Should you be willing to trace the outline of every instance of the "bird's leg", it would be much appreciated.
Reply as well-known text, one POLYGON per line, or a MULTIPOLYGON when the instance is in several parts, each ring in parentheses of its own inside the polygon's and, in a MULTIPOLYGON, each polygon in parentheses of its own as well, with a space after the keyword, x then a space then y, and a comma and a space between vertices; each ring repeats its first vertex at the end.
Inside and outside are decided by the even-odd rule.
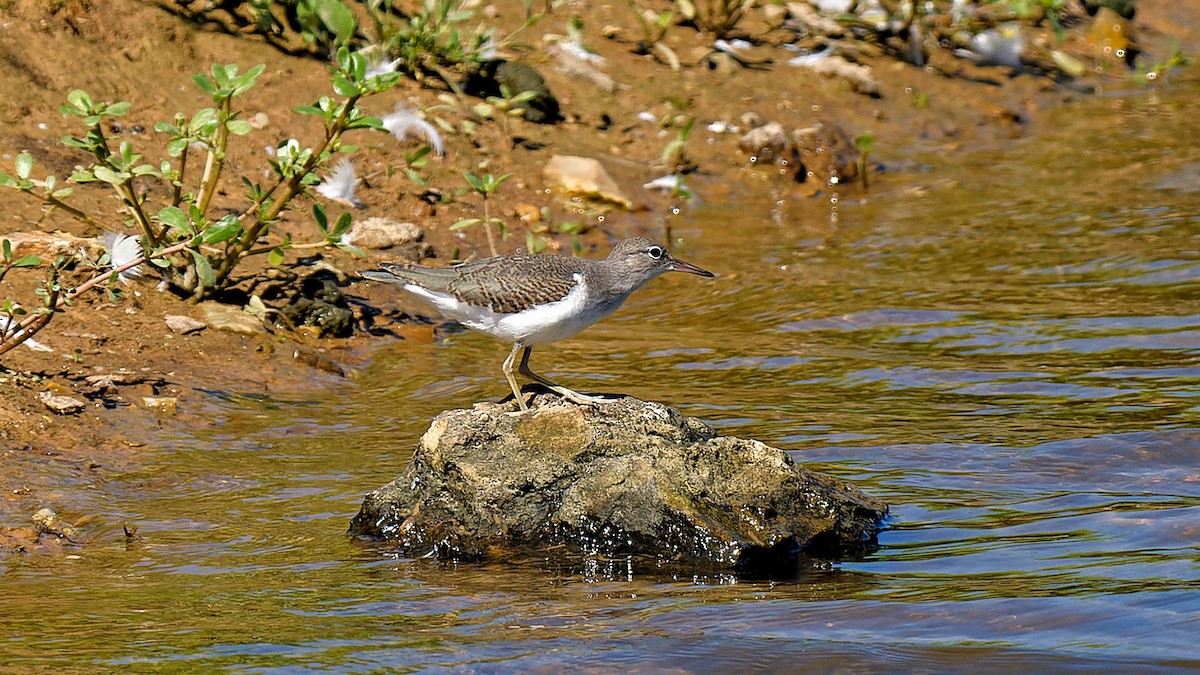
POLYGON ((544 377, 533 372, 528 365, 532 347, 525 346, 519 367, 521 373, 532 380, 539 383, 569 400, 582 405, 594 405, 603 402, 602 398, 584 395, 562 386, 556 384, 544 377))
MULTIPOLYGON (((521 411, 528 410, 513 372, 513 367, 517 352, 523 348, 522 342, 517 342, 514 346, 510 354, 503 363, 503 371, 521 411)), ((524 372, 524 359, 522 362, 522 372, 524 372)), ((526 347, 526 359, 527 357, 529 348, 526 347)))

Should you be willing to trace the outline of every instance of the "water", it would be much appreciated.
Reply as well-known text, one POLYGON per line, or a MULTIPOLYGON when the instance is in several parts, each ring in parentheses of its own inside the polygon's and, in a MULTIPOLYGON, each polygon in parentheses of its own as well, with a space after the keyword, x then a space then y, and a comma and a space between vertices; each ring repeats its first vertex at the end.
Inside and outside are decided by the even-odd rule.
POLYGON ((137 469, 98 482, 79 477, 69 498, 77 510, 101 514, 87 545, 66 558, 13 556, 0 563, 0 659, 13 670, 57 667, 131 671, 376 672, 557 670, 729 671, 1070 670, 1192 669, 1200 666, 1195 626, 1200 625, 1200 261, 1200 148, 1193 129, 1196 82, 1177 83, 1175 90, 1099 97, 1052 114, 1045 134, 945 157, 916 155, 928 167, 877 181, 869 198, 828 203, 795 203, 752 191, 686 211, 672 224, 687 243, 675 253, 723 275, 714 281, 673 274, 635 295, 621 313, 573 341, 535 351, 532 365, 583 390, 622 391, 675 404, 722 430, 787 448, 798 461, 851 480, 891 504, 894 515, 876 553, 864 559, 814 567, 790 579, 685 578, 636 573, 621 561, 594 561, 577 568, 406 560, 341 536, 365 493, 399 474, 432 414, 506 391, 497 369, 508 349, 483 336, 457 332, 438 345, 392 342, 349 357, 370 363, 347 381, 331 377, 267 397, 197 391, 175 425, 145 431, 137 469), (136 523, 141 539, 126 544, 121 523, 136 523))

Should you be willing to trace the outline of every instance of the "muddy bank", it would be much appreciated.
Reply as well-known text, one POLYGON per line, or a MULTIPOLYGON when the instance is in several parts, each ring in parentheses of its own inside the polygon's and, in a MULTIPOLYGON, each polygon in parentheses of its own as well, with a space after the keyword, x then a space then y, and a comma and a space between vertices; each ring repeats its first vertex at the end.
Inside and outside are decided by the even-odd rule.
MULTIPOLYGON (((875 137, 873 155, 886 167, 901 167, 908 147, 936 148, 951 152, 1037 132, 1040 111, 1101 89, 1133 88, 1124 70, 1111 66, 1080 85, 1006 67, 945 60, 919 68, 880 53, 860 56, 878 86, 868 92, 841 77, 789 67, 760 44, 739 58, 776 61, 763 68, 748 68, 709 58, 711 39, 683 26, 671 29, 667 42, 686 66, 677 73, 654 57, 636 53, 637 27, 622 4, 572 8, 588 28, 587 45, 605 57, 612 90, 555 68, 546 51, 565 30, 570 13, 551 14, 525 35, 534 47, 526 55, 556 94, 564 121, 551 126, 513 118, 508 126, 477 122, 473 134, 461 131, 470 115, 440 88, 405 82, 371 111, 382 115, 400 100, 450 124, 446 156, 422 167, 423 187, 396 169, 412 149, 384 136, 364 138, 359 153, 361 215, 386 215, 421 225, 431 254, 443 261, 486 251, 480 228, 453 232, 450 224, 480 215, 481 201, 465 193, 464 170, 514 174, 492 204, 513 235, 502 244, 509 250, 524 247, 526 230, 544 239, 548 249, 598 254, 611 238, 642 234, 663 237, 672 207, 686 208, 686 201, 642 186, 667 173, 662 152, 680 134, 679 117, 697 119, 685 148, 695 170, 687 174, 688 188, 707 203, 733 203, 747 195, 765 193, 827 209, 828 180, 797 181, 796 164, 759 164, 741 142, 749 128, 779 122, 785 148, 802 132, 816 134, 816 146, 842 149, 841 176, 856 166, 853 139, 866 130, 875 137), (583 203, 544 189, 542 170, 554 154, 599 157, 631 204, 630 210, 583 203)), ((140 430, 161 425, 206 424, 192 405, 200 388, 252 393, 287 391, 356 367, 349 349, 375 339, 431 339, 431 320, 400 314, 386 290, 354 284, 357 333, 349 339, 317 339, 305 331, 277 328, 248 334, 211 329, 177 334, 166 324, 168 314, 201 318, 199 309, 150 285, 136 285, 116 304, 97 293, 81 300, 38 337, 52 353, 19 348, 2 357, 9 371, 0 387, 0 437, 6 448, 0 478, 4 496, 0 523, 23 526, 37 509, 50 502, 67 521, 87 515, 71 511, 71 490, 137 465, 140 430), (84 401, 83 412, 58 415, 37 398, 43 390, 84 401), (174 398, 173 412, 146 402, 174 398), (115 373, 122 375, 106 384, 87 379, 115 373)), ((263 40, 232 35, 137 2, 11 2, 3 12, 6 42, 0 100, 0 161, 7 172, 16 151, 28 151, 47 169, 65 176, 80 158, 57 139, 78 129, 57 108, 74 87, 134 105, 119 134, 150 153, 154 145, 153 123, 203 104, 189 77, 217 61, 268 65, 249 105, 270 119, 229 157, 230 175, 261 173, 264 148, 290 136, 311 137, 320 132, 312 122, 289 111, 330 90, 322 62, 282 52, 263 40)), ((1144 4, 1132 24, 1145 51, 1157 59, 1173 34, 1194 45, 1188 3, 1144 4)), ((2 233, 61 230, 74 237, 97 237, 99 230, 4 190, 2 233)), ((288 255, 283 269, 301 280, 320 262, 350 274, 398 254, 382 249, 365 262, 330 250, 288 255)), ((79 186, 76 198, 100 211, 116 213, 116 202, 100 187, 79 186)), ((303 201, 283 225, 299 239, 312 239, 308 205, 303 201)), ((1072 28, 1068 50, 1084 59, 1096 49, 1082 25, 1072 28)), ((14 274, 5 279, 3 297, 30 297, 33 281, 14 274)), ((494 20, 510 29, 521 21, 519 9, 502 9, 494 20)), ((864 196, 860 182, 838 186, 841 196, 864 196)), ((67 280, 77 284, 86 274, 78 269, 67 280)))

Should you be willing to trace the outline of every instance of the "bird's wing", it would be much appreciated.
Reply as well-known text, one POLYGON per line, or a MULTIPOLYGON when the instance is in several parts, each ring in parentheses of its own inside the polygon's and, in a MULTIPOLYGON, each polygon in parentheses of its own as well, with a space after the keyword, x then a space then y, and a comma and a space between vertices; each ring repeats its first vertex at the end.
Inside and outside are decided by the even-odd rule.
POLYGON ((533 256, 515 256, 487 259, 455 268, 457 273, 444 289, 460 301, 478 306, 485 306, 496 312, 513 313, 526 309, 533 305, 554 302, 563 298, 580 282, 584 261, 574 258, 546 255, 533 256))

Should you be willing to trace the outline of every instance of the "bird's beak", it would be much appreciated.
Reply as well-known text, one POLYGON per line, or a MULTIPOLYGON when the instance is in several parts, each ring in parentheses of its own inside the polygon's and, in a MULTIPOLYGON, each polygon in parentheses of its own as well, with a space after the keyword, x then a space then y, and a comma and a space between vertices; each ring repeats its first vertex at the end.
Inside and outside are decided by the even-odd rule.
POLYGON ((676 259, 672 259, 669 268, 672 271, 684 272, 694 274, 705 277, 712 278, 716 276, 713 273, 686 262, 676 259))

